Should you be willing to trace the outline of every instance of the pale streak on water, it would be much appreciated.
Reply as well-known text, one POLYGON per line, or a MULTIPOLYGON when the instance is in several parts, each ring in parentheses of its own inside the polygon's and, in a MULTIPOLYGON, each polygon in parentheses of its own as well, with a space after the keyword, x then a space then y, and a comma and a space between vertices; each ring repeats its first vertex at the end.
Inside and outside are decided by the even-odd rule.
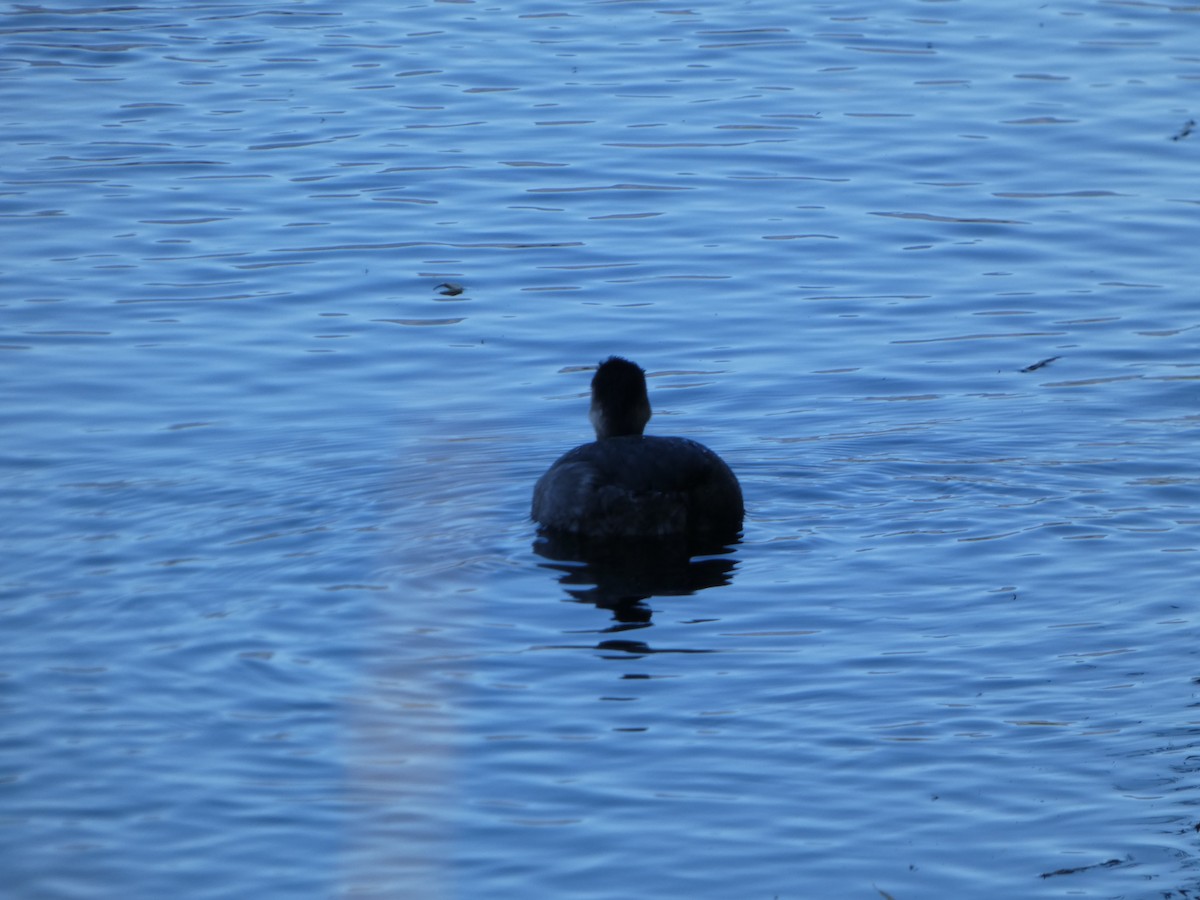
POLYGON ((236 1, 172 6, 9 5, 0 21, 3 136, 0 498, 3 721, 0 725, 0 865, 9 897, 496 897, 1186 897, 1198 891, 1196 662, 1197 438, 1197 19, 1191 7, 1139 2, 996 3, 281 3, 253 7, 236 1), (613 604, 613 584, 535 555, 526 510, 532 481, 562 450, 586 438, 586 366, 619 351, 651 371, 656 428, 710 442, 742 476, 750 510, 743 544, 692 574, 714 585, 687 596, 658 588, 642 605, 613 604))

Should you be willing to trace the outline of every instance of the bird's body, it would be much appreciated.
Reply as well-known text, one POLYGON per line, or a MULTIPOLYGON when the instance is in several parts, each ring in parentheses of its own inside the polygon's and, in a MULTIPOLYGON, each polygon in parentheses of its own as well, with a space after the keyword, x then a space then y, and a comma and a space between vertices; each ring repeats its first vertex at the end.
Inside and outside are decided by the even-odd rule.
POLYGON ((532 517, 545 529, 592 539, 645 538, 683 538, 693 541, 731 541, 741 529, 744 512, 742 493, 736 477, 720 457, 704 445, 686 438, 641 435, 650 412, 643 370, 626 360, 613 356, 601 364, 594 379, 591 417, 598 439, 567 452, 538 480, 533 493, 532 517))

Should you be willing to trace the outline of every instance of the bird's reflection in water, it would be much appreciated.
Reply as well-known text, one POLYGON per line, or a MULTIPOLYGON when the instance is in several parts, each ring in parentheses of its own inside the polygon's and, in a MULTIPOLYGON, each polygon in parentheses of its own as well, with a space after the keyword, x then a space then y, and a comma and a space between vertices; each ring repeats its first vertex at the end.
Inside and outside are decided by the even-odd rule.
POLYGON ((533 550, 550 562, 540 564, 545 568, 560 572, 560 582, 572 598, 611 612, 615 623, 607 631, 618 631, 648 627, 651 623, 652 611, 644 601, 653 596, 680 596, 731 583, 737 561, 728 554, 729 545, 691 546, 680 540, 646 538, 597 541, 586 541, 577 536, 541 531, 534 543, 533 550))

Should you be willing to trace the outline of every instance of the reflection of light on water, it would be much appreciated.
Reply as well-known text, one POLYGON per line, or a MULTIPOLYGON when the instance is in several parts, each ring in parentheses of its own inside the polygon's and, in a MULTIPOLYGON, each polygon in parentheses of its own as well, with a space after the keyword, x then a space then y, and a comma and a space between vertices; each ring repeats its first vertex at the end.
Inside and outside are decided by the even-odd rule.
POLYGON ((470 651, 463 647, 462 626, 478 616, 472 596, 477 572, 465 559, 463 529, 472 517, 467 473, 475 462, 472 444, 437 441, 419 436, 431 423, 409 420, 388 476, 387 488, 379 499, 377 527, 383 535, 385 548, 372 579, 387 586, 374 594, 376 620, 364 636, 362 679, 359 692, 346 700, 345 726, 349 822, 342 862, 343 892, 352 895, 457 898, 451 864, 458 833, 454 812, 464 807, 461 772, 462 712, 456 707, 455 684, 471 671, 470 651))
POLYGON ((461 737, 450 691, 457 660, 464 655, 455 647, 454 630, 447 621, 447 595, 455 591, 453 575, 439 580, 435 575, 417 582, 401 579, 387 591, 378 593, 378 621, 367 635, 361 687, 355 696, 346 698, 344 720, 348 815, 348 834, 342 859, 343 893, 371 893, 386 884, 384 895, 403 885, 403 896, 438 898, 456 897, 448 867, 454 839, 453 823, 443 812, 461 807, 458 746, 461 737))

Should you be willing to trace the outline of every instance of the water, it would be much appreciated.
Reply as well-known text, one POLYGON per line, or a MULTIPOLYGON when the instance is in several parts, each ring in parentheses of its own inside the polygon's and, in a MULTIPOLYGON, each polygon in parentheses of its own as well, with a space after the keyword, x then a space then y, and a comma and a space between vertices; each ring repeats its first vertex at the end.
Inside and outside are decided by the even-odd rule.
POLYGON ((1198 571, 1196 227, 1195 26, 1187 8, 1135 3, 700 4, 279 3, 266 7, 229 3, 121 7, 9 5, 3 17, 2 507, 3 725, 0 859, 12 897, 630 897, 1163 897, 1198 891, 1195 587, 1198 571), (731 554, 674 573, 589 570, 538 555, 526 510, 533 481, 560 452, 586 439, 587 366, 616 351, 650 371, 655 432, 692 435, 717 449, 741 476, 749 509, 745 539, 731 554))

